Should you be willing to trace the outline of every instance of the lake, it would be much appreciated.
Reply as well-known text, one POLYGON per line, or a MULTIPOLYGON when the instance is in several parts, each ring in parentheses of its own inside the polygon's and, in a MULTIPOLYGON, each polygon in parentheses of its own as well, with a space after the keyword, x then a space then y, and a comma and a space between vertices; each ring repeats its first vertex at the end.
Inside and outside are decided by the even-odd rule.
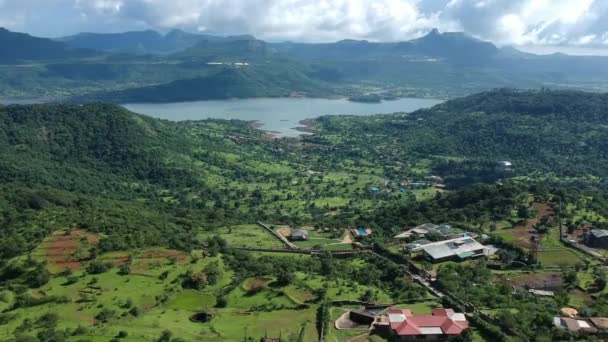
POLYGON ((305 119, 314 118, 325 115, 338 115, 342 114, 357 115, 364 115, 383 114, 399 112, 411 112, 423 108, 427 108, 443 102, 439 100, 412 98, 406 98, 378 103, 364 103, 352 102, 345 99, 338 100, 303 98, 257 98, 251 99, 217 100, 159 104, 143 103, 124 104, 123 106, 134 112, 158 118, 175 121, 192 120, 199 120, 211 118, 226 119, 235 119, 259 122, 262 130, 272 132, 279 136, 293 137, 304 134, 294 128, 303 126, 298 122, 305 119))

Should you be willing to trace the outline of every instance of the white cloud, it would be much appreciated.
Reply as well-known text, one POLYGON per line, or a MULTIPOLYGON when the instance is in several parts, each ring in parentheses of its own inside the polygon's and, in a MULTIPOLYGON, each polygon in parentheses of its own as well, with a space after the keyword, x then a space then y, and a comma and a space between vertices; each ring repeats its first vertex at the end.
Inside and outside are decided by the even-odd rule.
POLYGON ((151 28, 156 29, 180 28, 193 31, 202 30, 221 33, 250 33, 265 40, 330 41, 347 38, 391 41, 415 38, 434 27, 444 30, 461 30, 475 36, 501 44, 606 44, 608 28, 608 1, 603 0, 353 0, 0 0, 0 25, 45 36, 54 36, 83 31, 111 32, 151 28))
POLYGON ((593 34, 589 34, 591 35, 586 35, 581 37, 576 40, 575 45, 587 45, 594 41, 596 39, 597 35, 593 34))

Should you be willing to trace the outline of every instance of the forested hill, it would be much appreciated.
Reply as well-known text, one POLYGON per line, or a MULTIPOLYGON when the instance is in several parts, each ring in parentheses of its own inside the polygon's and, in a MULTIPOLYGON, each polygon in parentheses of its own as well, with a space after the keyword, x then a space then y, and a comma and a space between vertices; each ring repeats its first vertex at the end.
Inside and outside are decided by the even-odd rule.
POLYGON ((33 37, 27 34, 12 32, 0 27, 0 46, 3 46, 0 50, 0 63, 5 64, 9 64, 20 63, 26 61, 34 61, 79 58, 95 56, 97 53, 91 50, 77 49, 72 49, 63 43, 44 38, 33 37))
POLYGON ((292 69, 281 65, 271 68, 249 66, 241 68, 228 67, 207 76, 179 80, 164 84, 117 91, 101 92, 76 98, 71 100, 79 102, 102 101, 116 103, 125 103, 141 101, 146 102, 163 102, 239 98, 268 97, 288 97, 293 92, 305 92, 313 96, 327 96, 333 94, 334 88, 325 82, 313 79, 297 68, 292 69))
POLYGON ((33 105, 29 106, 8 106, 0 108, 0 143, 1 149, 0 172, 3 182, 18 180, 30 181, 35 180, 54 186, 64 182, 75 182, 79 183, 94 182, 101 177, 112 175, 155 180, 161 177, 169 177, 179 170, 169 170, 162 162, 169 152, 178 154, 183 148, 184 142, 172 127, 161 122, 133 114, 118 106, 104 105, 79 106, 75 105, 33 105))
POLYGON ((223 201, 232 200, 250 201, 253 191, 230 192, 222 180, 233 183, 243 179, 253 182, 266 175, 253 167, 266 160, 272 161, 271 146, 263 143, 262 134, 243 121, 168 122, 138 115, 119 106, 100 104, 80 105, 46 104, 0 106, 0 228, 0 260, 17 255, 30 248, 52 231, 74 224, 109 236, 103 243, 105 249, 121 249, 147 245, 167 245, 188 249, 194 238, 190 228, 203 222, 253 221, 248 214, 236 211, 224 218, 223 201), (225 156, 237 161, 228 165, 225 156), (207 205, 219 200, 218 207, 207 205))
MULTIPOLYGON (((108 183, 119 187, 129 183, 148 184, 161 187, 194 186, 205 188, 208 177, 222 168, 222 160, 212 157, 211 154, 229 152, 246 157, 254 153, 259 161, 265 158, 264 146, 260 147, 262 132, 254 129, 247 122, 237 121, 172 122, 160 120, 133 113, 119 106, 103 104, 75 105, 59 104, 0 106, 0 182, 24 182, 55 187, 60 189, 99 193, 106 191, 108 183)), ((247 171, 237 165, 223 174, 236 179, 236 174, 247 175, 247 171)))
POLYGON ((445 110, 451 112, 470 113, 475 112, 521 114, 539 116, 554 116, 569 118, 573 120, 603 123, 608 122, 608 94, 580 92, 574 91, 521 91, 506 89, 500 89, 476 94, 469 96, 448 101, 436 107, 431 111, 445 110))
POLYGON ((481 175, 482 170, 493 170, 495 163, 501 160, 510 160, 516 165, 516 174, 546 176, 550 174, 579 178, 597 177, 606 178, 608 167, 608 95, 567 91, 524 91, 501 89, 450 101, 432 108, 405 115, 400 114, 371 117, 325 117, 318 120, 317 126, 323 135, 307 138, 323 140, 336 134, 342 135, 343 147, 349 153, 374 155, 388 163, 396 161, 414 162, 422 158, 431 161, 436 172, 451 177, 468 178, 481 175))

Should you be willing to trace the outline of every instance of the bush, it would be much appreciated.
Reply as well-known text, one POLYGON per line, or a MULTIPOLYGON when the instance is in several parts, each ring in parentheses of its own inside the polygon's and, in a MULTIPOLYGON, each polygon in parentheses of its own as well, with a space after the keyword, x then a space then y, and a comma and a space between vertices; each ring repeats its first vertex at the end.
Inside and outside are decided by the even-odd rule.
POLYGON ((100 261, 96 260, 90 263, 87 267, 87 272, 91 274, 99 274, 107 272, 112 266, 112 264, 110 263, 104 263, 100 261))
POLYGON ((95 317, 95 319, 101 322, 106 323, 110 320, 115 317, 116 313, 115 311, 105 308, 103 310, 98 313, 95 317))
POLYGON ((221 296, 222 297, 218 297, 216 303, 215 307, 218 308, 225 308, 227 305, 227 301, 225 297, 221 296))
POLYGON ((130 314, 135 317, 138 317, 140 314, 140 309, 138 307, 134 306, 129 310, 129 314, 130 314))
POLYGON ((158 340, 158 342, 170 342, 173 335, 171 331, 169 330, 164 330, 161 334, 161 335, 158 340))

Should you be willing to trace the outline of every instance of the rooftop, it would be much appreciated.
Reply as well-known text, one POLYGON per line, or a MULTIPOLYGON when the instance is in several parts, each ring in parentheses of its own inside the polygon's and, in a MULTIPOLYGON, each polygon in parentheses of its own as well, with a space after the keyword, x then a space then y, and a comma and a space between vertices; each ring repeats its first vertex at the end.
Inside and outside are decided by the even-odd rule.
POLYGON ((480 250, 485 252, 486 247, 472 238, 466 236, 454 239, 436 242, 421 246, 418 248, 422 250, 433 259, 440 259, 453 256, 460 256, 462 259, 478 255, 480 250))
POLYGON ((302 237, 307 236, 310 234, 305 230, 296 230, 291 233, 291 236, 302 237))
POLYGON ((464 314, 460 313, 456 313, 451 309, 434 309, 431 315, 413 315, 411 311, 406 309, 402 310, 397 310, 393 309, 388 311, 389 319, 389 323, 392 330, 399 336, 441 335, 459 335, 468 328, 468 323, 464 314))
POLYGON ((608 237, 608 230, 598 229, 593 229, 592 231, 591 229, 591 234, 595 236, 597 238, 603 238, 608 237))

